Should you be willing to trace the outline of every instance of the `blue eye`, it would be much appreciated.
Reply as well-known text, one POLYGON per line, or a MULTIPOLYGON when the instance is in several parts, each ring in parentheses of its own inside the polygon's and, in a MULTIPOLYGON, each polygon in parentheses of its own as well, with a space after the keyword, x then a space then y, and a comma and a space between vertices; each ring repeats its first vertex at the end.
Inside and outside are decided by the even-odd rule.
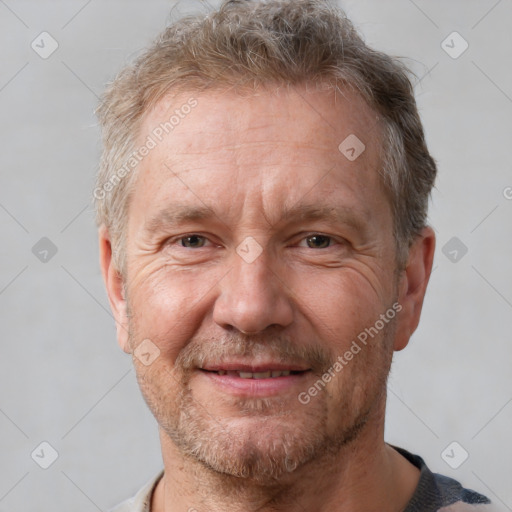
POLYGON ((179 240, 181 240, 181 244, 183 247, 190 248, 200 248, 204 246, 206 242, 206 238, 202 236, 193 234, 195 235, 189 235, 184 237, 179 240))
POLYGON ((309 236, 305 238, 308 247, 310 248, 321 249, 326 248, 330 246, 332 241, 331 237, 324 235, 317 234, 315 235, 309 236))

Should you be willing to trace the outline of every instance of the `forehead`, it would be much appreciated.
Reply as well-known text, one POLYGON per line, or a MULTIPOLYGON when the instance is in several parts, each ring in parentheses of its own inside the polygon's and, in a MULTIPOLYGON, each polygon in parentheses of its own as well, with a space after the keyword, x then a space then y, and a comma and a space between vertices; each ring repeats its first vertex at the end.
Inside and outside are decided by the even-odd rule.
POLYGON ((253 91, 249 94, 217 90, 169 95, 161 100, 144 117, 139 135, 139 144, 153 146, 141 162, 133 201, 138 209, 160 208, 175 200, 183 201, 183 193, 192 199, 196 190, 196 199, 209 206, 216 205, 235 208, 236 199, 243 203, 252 203, 269 215, 281 205, 289 208, 306 194, 313 198, 315 194, 325 198, 331 196, 336 185, 341 185, 343 206, 366 209, 376 202, 382 202, 383 194, 378 173, 380 157, 380 127, 378 117, 357 94, 346 91, 328 91, 304 86, 300 87, 253 91), (227 196, 233 204, 225 206, 227 196))
MULTIPOLYGON (((366 145, 379 136, 379 117, 357 93, 342 89, 330 90, 305 84, 301 86, 266 88, 255 90, 213 89, 195 93, 180 92, 163 97, 151 110, 144 115, 139 138, 140 144, 147 135, 165 144, 172 135, 176 143, 172 149, 173 154, 189 154, 192 149, 202 150, 213 147, 220 139, 242 137, 247 133, 268 135, 272 131, 286 142, 312 142, 328 144, 327 150, 337 149, 339 143, 350 135, 357 135, 366 145), (190 132, 200 132, 204 135, 200 138, 195 137, 188 139, 185 147, 179 145, 190 132), (284 126, 287 130, 282 132, 284 126)), ((363 157, 373 156, 371 146, 363 157)))

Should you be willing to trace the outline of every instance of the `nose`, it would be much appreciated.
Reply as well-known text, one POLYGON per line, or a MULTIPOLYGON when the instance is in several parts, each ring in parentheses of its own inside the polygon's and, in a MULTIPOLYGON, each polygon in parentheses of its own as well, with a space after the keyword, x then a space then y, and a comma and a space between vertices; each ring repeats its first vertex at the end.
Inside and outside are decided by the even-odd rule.
POLYGON ((284 276, 280 276, 271 268, 269 259, 264 251, 256 260, 249 263, 235 253, 233 258, 234 262, 232 270, 219 283, 220 291, 214 306, 213 319, 218 325, 226 329, 234 328, 245 334, 257 334, 272 326, 282 328, 291 324, 293 320, 293 310, 290 298, 290 292, 284 281, 284 276))

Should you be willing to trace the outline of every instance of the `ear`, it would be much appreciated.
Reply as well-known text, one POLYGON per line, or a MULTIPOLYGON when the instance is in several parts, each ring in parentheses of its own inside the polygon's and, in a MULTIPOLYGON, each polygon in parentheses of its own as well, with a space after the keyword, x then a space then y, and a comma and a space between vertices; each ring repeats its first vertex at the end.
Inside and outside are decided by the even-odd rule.
POLYGON ((118 344, 127 353, 131 352, 129 345, 127 306, 122 277, 119 271, 115 268, 112 256, 112 248, 109 233, 103 225, 98 232, 99 240, 100 265, 110 304, 111 309, 116 323, 118 344))
POLYGON ((402 308, 397 318, 397 326, 394 346, 394 350, 399 351, 406 347, 412 334, 417 328, 420 318, 424 298, 432 269, 435 247, 435 234, 431 227, 426 227, 415 239, 410 248, 407 264, 399 278, 398 295, 398 301, 402 308))

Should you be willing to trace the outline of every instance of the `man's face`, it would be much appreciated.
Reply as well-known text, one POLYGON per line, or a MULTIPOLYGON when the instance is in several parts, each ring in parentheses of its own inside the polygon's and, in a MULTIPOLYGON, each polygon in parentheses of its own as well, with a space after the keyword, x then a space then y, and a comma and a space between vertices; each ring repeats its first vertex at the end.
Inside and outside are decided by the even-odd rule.
MULTIPOLYGON (((152 412, 177 449, 217 471, 239 476, 276 477, 348 442, 381 407, 393 346, 395 320, 374 326, 398 298, 392 214, 379 179, 379 130, 377 117, 356 95, 298 89, 240 97, 234 93, 208 92, 196 95, 197 104, 142 161, 128 217, 126 287, 130 314, 127 352, 136 349, 143 340, 149 340, 161 351, 151 366, 134 357, 141 390, 152 412), (355 135, 366 147, 355 160, 360 146, 342 153, 338 147, 347 137, 355 135), (349 361, 344 357, 360 334, 371 327, 372 334, 349 361), (331 377, 316 393, 307 391, 331 368, 331 377), (342 369, 333 369, 339 355, 343 357, 342 369)), ((191 98, 188 94, 163 99, 146 117, 140 135, 140 143, 191 98)))

